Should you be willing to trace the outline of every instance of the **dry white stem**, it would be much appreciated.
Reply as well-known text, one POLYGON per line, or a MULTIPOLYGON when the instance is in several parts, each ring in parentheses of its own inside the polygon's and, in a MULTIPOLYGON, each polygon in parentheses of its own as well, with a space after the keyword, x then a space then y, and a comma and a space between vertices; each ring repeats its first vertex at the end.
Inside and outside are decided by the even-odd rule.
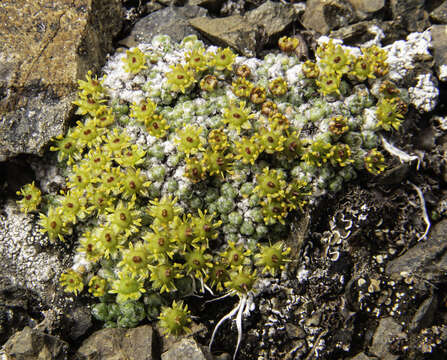
POLYGON ((412 162, 413 160, 417 160, 417 165, 416 169, 419 170, 421 159, 421 158, 415 155, 411 155, 396 147, 390 143, 382 136, 381 137, 383 147, 387 152, 393 156, 394 156, 398 157, 401 163, 406 162, 412 162))
POLYGON ((427 211, 424 197, 421 189, 413 183, 409 182, 411 186, 415 189, 418 195, 420 202, 422 210, 424 222, 425 222, 426 226, 425 232, 416 240, 418 241, 424 239, 427 235, 430 229, 431 225, 429 217, 427 211))
POLYGON ((247 302, 247 296, 245 295, 241 297, 240 302, 239 309, 236 318, 236 323, 238 334, 237 343, 235 351, 233 356, 233 360, 237 359, 236 358, 242 337, 242 315, 245 309, 245 306, 247 302))
MULTIPOLYGON (((232 319, 236 315, 235 322, 236 320, 236 325, 238 333, 236 348, 233 356, 233 360, 237 359, 236 358, 242 337, 242 320, 243 314, 247 305, 247 299, 248 299, 247 295, 241 295, 238 303, 229 313, 222 317, 216 325, 213 331, 209 345, 209 350, 211 353, 211 348, 217 331, 226 319, 232 319)), ((228 296, 230 293, 224 296, 228 296)), ((230 292, 233 293, 235 292, 230 292)))

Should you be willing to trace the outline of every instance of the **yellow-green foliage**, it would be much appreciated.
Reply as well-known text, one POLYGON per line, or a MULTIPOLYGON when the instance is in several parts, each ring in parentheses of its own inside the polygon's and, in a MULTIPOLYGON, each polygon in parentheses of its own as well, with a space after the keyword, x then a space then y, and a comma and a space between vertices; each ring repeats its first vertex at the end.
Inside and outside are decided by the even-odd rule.
POLYGON ((382 77, 388 73, 387 55, 385 51, 375 46, 361 49, 363 55, 356 57, 352 55, 340 45, 334 43, 332 39, 317 49, 317 55, 320 61, 316 64, 308 61, 304 64, 303 71, 308 78, 317 78, 316 83, 319 87, 320 92, 324 95, 341 95, 340 90, 340 86, 342 78, 347 76, 360 81, 364 81, 378 77, 382 77))
POLYGON ((126 271, 121 271, 118 275, 118 279, 114 280, 111 285, 111 290, 108 292, 112 294, 117 294, 116 301, 119 303, 123 303, 129 300, 138 300, 142 294, 146 292, 144 285, 144 278, 138 276, 130 272, 126 271))
POLYGON ((272 245, 267 246, 265 245, 260 245, 260 252, 254 256, 257 261, 257 265, 261 266, 263 267, 262 272, 269 272, 273 274, 277 271, 284 269, 285 263, 290 260, 286 257, 290 253, 291 249, 289 248, 284 249, 284 243, 280 241, 272 245))
POLYGON ((219 71, 227 70, 231 71, 233 69, 233 65, 236 55, 228 48, 223 49, 219 48, 215 55, 210 58, 209 64, 219 71))
POLYGON ((70 269, 65 272, 66 273, 61 274, 59 281, 64 288, 64 291, 73 293, 76 295, 84 289, 84 285, 83 280, 81 274, 76 271, 70 269))
POLYGON ((124 66, 125 71, 133 74, 137 74, 138 73, 142 70, 147 68, 146 64, 145 66, 147 56, 140 50, 140 49, 136 48, 132 51, 127 49, 126 53, 127 57, 123 58, 124 66))
POLYGON ((203 149, 203 145, 205 141, 201 135, 203 129, 197 126, 187 125, 185 128, 178 131, 176 141, 178 145, 178 150, 182 151, 187 155, 194 154, 203 149))
POLYGON ((282 78, 276 78, 269 83, 269 89, 273 96, 281 96, 286 94, 288 90, 288 86, 286 81, 282 78))
MULTIPOLYGON (((57 152, 57 158, 67 177, 66 190, 53 198, 46 214, 40 214, 41 231, 52 241, 73 235, 80 255, 91 264, 91 271, 82 274, 70 270, 60 278, 65 291, 79 294, 88 283, 88 293, 102 301, 93 312, 109 326, 135 326, 147 314, 151 320, 158 317, 166 331, 178 335, 189 326, 189 309, 179 301, 165 308, 166 301, 178 300, 201 290, 235 293, 242 297, 252 290, 258 276, 266 273, 275 276, 287 266, 289 250, 283 242, 259 246, 255 245, 283 235, 289 213, 303 210, 317 187, 334 189, 342 171, 348 179, 356 170, 379 174, 385 167, 384 156, 372 145, 365 146, 356 114, 362 113, 363 107, 376 106, 377 127, 372 133, 399 127, 404 106, 391 85, 383 84, 379 102, 363 106, 363 98, 355 99, 352 112, 347 106, 334 110, 325 101, 326 96, 342 96, 341 82, 357 82, 380 77, 387 71, 386 54, 379 48, 365 48, 357 58, 332 41, 317 50, 318 61, 304 63, 298 75, 306 88, 297 90, 287 72, 288 66, 299 63, 294 52, 299 43, 295 38, 282 38, 279 43, 284 52, 277 56, 282 73, 270 76, 268 63, 252 68, 249 62, 242 65, 230 49, 209 50, 194 38, 185 39, 175 52, 162 36, 157 51, 128 50, 121 63, 129 79, 146 78, 147 84, 130 84, 143 89, 133 101, 116 99, 105 83, 88 73, 85 81, 80 81, 76 113, 87 116, 63 136, 56 138, 51 150, 57 152), (310 108, 301 113, 297 108, 307 101, 310 108), (170 56, 179 59, 174 63, 164 63, 170 56), (159 67, 152 69, 158 63, 163 63, 161 79, 159 67)), ((37 190, 31 186, 22 190, 20 204, 24 211, 36 210, 37 190), (32 194, 32 204, 25 201, 28 193, 32 194)))
POLYGON ((105 295, 106 294, 107 286, 107 281, 99 276, 95 275, 90 280, 88 285, 89 287, 88 291, 94 296, 97 297, 101 297, 105 295))
POLYGON ((281 50, 285 52, 291 52, 295 50, 298 46, 299 44, 299 40, 296 38, 289 37, 283 36, 278 41, 278 45, 281 50))
POLYGON ((366 156, 365 157, 365 168, 371 173, 375 175, 377 175, 383 172, 386 168, 385 159, 382 153, 378 151, 378 150, 374 148, 374 149, 370 150, 366 156))
POLYGON ((191 323, 190 312, 188 309, 188 306, 181 301, 178 302, 174 301, 171 307, 163 307, 159 317, 160 325, 163 329, 163 333, 178 336, 184 333, 189 331, 189 324, 191 323))
POLYGON ((194 72, 190 70, 188 66, 183 66, 179 64, 175 66, 171 66, 171 72, 166 74, 168 83, 172 91, 180 91, 184 94, 188 88, 196 81, 194 76, 194 72))
POLYGON ((253 84, 249 81, 244 78, 246 77, 238 77, 232 84, 232 90, 235 95, 240 98, 248 98, 250 95, 253 88, 253 84))
POLYGON ((63 208, 59 208, 51 207, 46 215, 42 213, 40 215, 40 219, 39 224, 41 227, 40 231, 47 234, 50 241, 54 241, 58 239, 62 241, 65 240, 63 236, 67 231, 66 224, 62 220, 63 208))
POLYGON ((230 271, 229 277, 228 281, 223 284, 229 289, 234 291, 239 294, 246 294, 251 291, 256 280, 257 274, 256 270, 251 271, 248 267, 240 266, 234 270, 230 271))
POLYGON ((403 115, 398 111, 396 99, 381 99, 377 106, 376 115, 378 120, 377 125, 387 131, 391 130, 391 127, 398 131, 403 115))
POLYGON ((25 213, 29 212, 36 211, 41 202, 41 191, 35 186, 34 181, 30 184, 26 184, 20 191, 17 191, 17 195, 24 197, 16 203, 20 205, 20 210, 25 213))
POLYGON ((255 116, 252 114, 250 114, 250 109, 245 107, 246 103, 242 101, 238 104, 231 103, 228 107, 224 109, 223 116, 223 122, 231 129, 235 129, 239 134, 242 129, 248 130, 252 127, 250 120, 255 116))

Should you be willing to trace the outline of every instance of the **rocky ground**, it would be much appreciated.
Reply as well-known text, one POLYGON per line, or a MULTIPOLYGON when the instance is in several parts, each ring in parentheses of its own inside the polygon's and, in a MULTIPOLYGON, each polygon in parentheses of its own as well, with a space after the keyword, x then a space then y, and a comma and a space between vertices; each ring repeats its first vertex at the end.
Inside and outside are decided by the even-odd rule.
POLYGON ((401 129, 392 135, 393 144, 413 157, 401 161, 390 153, 386 172, 374 178, 358 178, 335 195, 325 195, 294 220, 288 244, 292 247, 292 261, 282 279, 267 279, 253 300, 255 306, 243 322, 243 336, 238 359, 445 359, 447 354, 447 199, 445 155, 447 148, 446 88, 447 72, 447 0, 367 0, 249 1, 191 0, 186 3, 175 0, 146 1, 131 0, 19 1, 5 0, 0 5, 0 32, 5 40, 0 43, 0 240, 0 327, 1 359, 228 359, 234 351, 237 335, 235 322, 226 322, 210 354, 206 347, 216 320, 231 310, 237 301, 231 298, 205 305, 191 301, 194 312, 201 314, 190 335, 178 339, 161 337, 156 326, 148 323, 133 329, 104 329, 90 314, 88 297, 68 297, 58 285, 59 274, 72 262, 73 243, 51 244, 38 231, 37 216, 20 214, 15 203, 17 189, 36 179, 53 179, 45 183, 49 192, 60 181, 53 172, 48 146, 50 139, 64 131, 73 120, 76 80, 84 77, 88 69, 100 70, 107 55, 149 40, 156 34, 168 34, 176 41, 193 32, 208 43, 231 47, 245 56, 262 56, 275 46, 280 35, 299 36, 305 45, 299 50, 303 58, 312 57, 319 35, 342 38, 345 44, 358 45, 377 36, 377 27, 384 31, 383 46, 406 38, 410 33, 430 31, 432 56, 420 58, 415 72, 428 70, 437 78, 439 95, 433 95, 431 102, 411 106, 401 129), (429 235, 424 236, 429 221, 429 235))

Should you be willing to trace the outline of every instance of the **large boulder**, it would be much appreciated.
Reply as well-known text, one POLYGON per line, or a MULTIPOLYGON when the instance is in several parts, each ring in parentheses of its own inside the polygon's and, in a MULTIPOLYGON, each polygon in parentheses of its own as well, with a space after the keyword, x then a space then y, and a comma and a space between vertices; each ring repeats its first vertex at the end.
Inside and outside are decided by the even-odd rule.
POLYGON ((0 161, 4 161, 19 154, 41 154, 51 138, 62 133, 71 112, 78 78, 83 78, 89 69, 98 70, 103 63, 106 54, 112 50, 112 39, 121 30, 122 16, 121 0, 78 0, 71 2, 60 0, 49 1, 43 0, 2 0, 0 4, 0 32, 2 36, 0 49, 0 161))

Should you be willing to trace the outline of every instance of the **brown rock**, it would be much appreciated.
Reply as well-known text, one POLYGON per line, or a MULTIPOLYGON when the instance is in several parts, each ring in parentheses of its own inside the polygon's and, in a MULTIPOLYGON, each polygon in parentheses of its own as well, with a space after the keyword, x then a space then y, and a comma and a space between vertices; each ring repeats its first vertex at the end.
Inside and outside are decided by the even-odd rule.
POLYGON ((106 328, 98 331, 92 334, 89 338, 84 341, 78 351, 79 358, 82 359, 90 360, 98 358, 105 360, 120 360, 126 358, 122 348, 122 340, 126 332, 126 329, 110 328, 106 328))
POLYGON ((349 1, 356 11, 359 11, 365 13, 373 13, 380 10, 384 7, 385 3, 385 0, 349 0, 349 1))
POLYGON ((447 1, 444 1, 444 2, 430 13, 430 16, 433 21, 442 24, 447 24, 447 1))
POLYGON ((185 338, 180 341, 176 343, 167 351, 161 355, 161 360, 176 360, 183 359, 206 360, 210 358, 206 349, 202 349, 200 345, 192 338, 185 338))
POLYGON ((447 81, 447 25, 433 25, 431 30, 433 51, 434 55, 435 64, 435 68, 437 72, 438 78, 442 81, 447 81))
POLYGON ((373 341, 369 351, 383 360, 393 360, 398 359, 398 355, 391 354, 389 350, 389 344, 394 340, 399 337, 403 338, 405 335, 402 331, 402 326, 397 323, 393 318, 389 317, 380 320, 379 324, 374 334, 373 341))
POLYGON ((25 327, 24 329, 11 337, 4 346, 5 353, 12 359, 19 360, 53 360, 66 358, 68 349, 68 344, 58 338, 30 328, 31 327, 25 327))
POLYGON ((350 3, 344 0, 334 0, 330 1, 322 0, 309 0, 306 5, 306 9, 303 18, 303 24, 306 28, 311 29, 321 34, 326 34, 331 30, 345 26, 356 21, 355 11, 350 3))
POLYGON ((330 37, 339 39, 343 40, 344 44, 361 44, 367 41, 372 39, 375 35, 370 32, 371 26, 380 26, 381 24, 374 20, 368 21, 363 21, 343 27, 339 29, 330 32, 330 37))
POLYGON ((393 18, 395 21, 400 23, 407 31, 412 32, 421 32, 430 26, 429 17, 428 13, 424 9, 425 0, 390 0, 390 6, 393 18))
POLYGON ((76 307, 69 312, 66 316, 66 320, 70 327, 69 335, 70 339, 76 340, 83 336, 92 325, 92 320, 91 311, 86 307, 76 307))
POLYGON ((417 310, 410 323, 409 328, 412 331, 418 331, 423 328, 427 328, 433 324, 435 317, 438 305, 438 301, 436 296, 430 296, 425 300, 424 300, 417 310))
POLYGON ((194 5, 206 8, 207 9, 212 11, 217 12, 219 11, 224 2, 224 0, 189 0, 188 3, 190 5, 194 5))
MULTIPOLYGON (((183 336, 183 338, 205 338, 207 334, 207 329, 204 324, 197 323, 193 321, 190 325, 190 331, 188 334, 183 336)), ((161 338, 161 341, 159 345, 160 351, 162 353, 168 352, 174 345, 180 341, 177 336, 164 334, 161 338)), ((154 323, 154 331, 159 334, 163 334, 163 329, 159 327, 159 323, 154 323)))
POLYGON ((127 329, 109 328, 100 330, 96 332, 83 342, 77 353, 77 358, 88 360, 98 359, 105 360, 123 360, 127 359, 140 360, 152 360, 153 329, 149 324, 132 329, 126 330, 127 329))
POLYGON ((348 0, 355 10, 356 14, 359 19, 364 20, 373 18, 378 21, 378 14, 377 13, 385 7, 385 0, 348 0))
POLYGON ((442 274, 447 271, 447 243, 445 240, 445 235, 447 231, 447 220, 442 220, 433 227, 427 237, 408 250, 402 255, 394 259, 387 264, 386 273, 394 278, 400 278, 403 276, 412 276, 436 283, 442 278, 442 274))
POLYGON ((227 17, 211 19, 206 17, 200 17, 189 20, 191 25, 212 41, 223 46, 228 46, 236 50, 246 56, 253 56, 259 46, 258 39, 260 39, 263 32, 263 28, 249 22, 243 17, 239 15, 235 15, 227 17))
POLYGON ((365 353, 362 352, 353 357, 348 360, 376 360, 376 358, 374 357, 370 357, 365 354, 365 353))
POLYGON ((293 5, 278 2, 266 1, 265 3, 253 10, 246 13, 245 18, 250 22, 254 24, 258 24, 263 26, 265 30, 265 36, 269 38, 277 36, 287 28, 292 22, 296 20, 297 15, 294 9, 293 5))
POLYGON ((45 0, 2 0, 0 4, 0 31, 2 38, 0 45, 0 162, 21 153, 41 154, 44 147, 50 138, 63 132, 65 122, 72 108, 71 102, 77 85, 76 80, 83 77, 89 69, 98 70, 107 53, 112 50, 112 39, 121 28, 122 9, 120 0, 74 0, 70 2, 62 0, 49 1, 45 0))
POLYGON ((123 350, 127 355, 129 359, 138 360, 149 360, 152 358, 153 348, 153 344, 154 340, 152 327, 149 325, 139 326, 139 327, 127 330, 126 334, 123 339, 122 344, 123 350))
POLYGON ((119 43, 131 46, 135 46, 139 43, 150 43, 155 35, 168 35, 174 41, 179 42, 185 37, 192 34, 199 35, 189 24, 189 19, 206 16, 207 14, 207 10, 198 6, 189 4, 181 7, 169 7, 156 11, 141 19, 136 23, 128 37, 119 43))

